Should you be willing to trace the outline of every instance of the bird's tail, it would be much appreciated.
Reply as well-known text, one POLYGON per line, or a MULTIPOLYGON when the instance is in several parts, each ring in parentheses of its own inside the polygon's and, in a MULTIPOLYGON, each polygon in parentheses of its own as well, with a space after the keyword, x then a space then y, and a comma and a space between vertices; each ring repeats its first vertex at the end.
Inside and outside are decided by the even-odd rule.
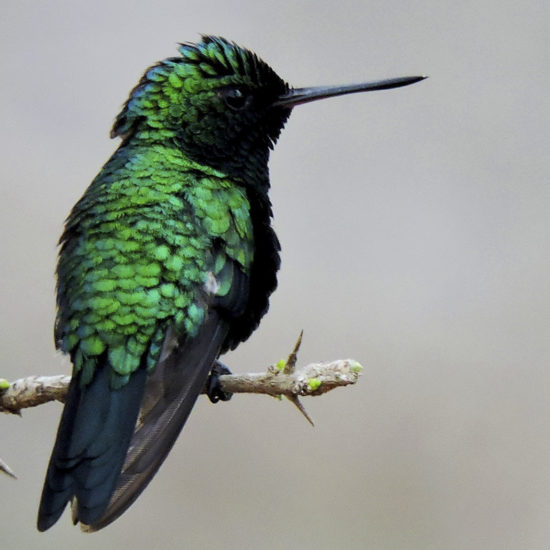
POLYGON ((131 376, 129 382, 119 389, 111 389, 110 384, 111 368, 105 355, 100 358, 92 381, 82 386, 80 373, 75 375, 71 381, 46 476, 39 510, 37 527, 41 531, 45 531, 57 521, 69 500, 76 498, 78 509, 78 519, 85 523, 93 523, 105 512, 119 476, 134 429, 146 381, 146 370, 141 368, 131 376))
MULTIPOLYGON (((79 513, 75 519, 81 521, 83 530, 88 532, 100 530, 115 520, 135 501, 151 480, 165 459, 184 425, 195 402, 202 389, 214 362, 218 356, 223 342, 227 334, 227 324, 221 320, 216 312, 211 309, 207 319, 196 336, 188 339, 181 345, 175 347, 166 357, 162 357, 146 384, 145 392, 135 430, 120 474, 108 506, 100 517, 86 518, 79 513)), ((171 338, 168 334, 166 341, 171 338)))

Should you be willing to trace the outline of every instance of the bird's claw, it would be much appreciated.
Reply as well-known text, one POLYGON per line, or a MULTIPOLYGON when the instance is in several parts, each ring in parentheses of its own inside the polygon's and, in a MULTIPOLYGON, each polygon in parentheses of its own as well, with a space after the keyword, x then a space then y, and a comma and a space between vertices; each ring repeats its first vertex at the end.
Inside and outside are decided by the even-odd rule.
POLYGON ((233 394, 222 390, 219 377, 223 375, 231 374, 230 369, 224 364, 219 361, 216 361, 212 368, 206 383, 206 392, 211 402, 216 403, 219 401, 226 401, 230 400, 233 394))

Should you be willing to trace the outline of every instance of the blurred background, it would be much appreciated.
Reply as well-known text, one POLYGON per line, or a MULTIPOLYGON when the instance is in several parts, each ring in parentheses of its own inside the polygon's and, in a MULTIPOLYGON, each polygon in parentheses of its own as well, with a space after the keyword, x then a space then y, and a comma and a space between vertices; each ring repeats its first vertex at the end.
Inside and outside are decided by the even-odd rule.
POLYGON ((306 332, 299 362, 354 357, 366 366, 359 384, 304 403, 317 425, 313 430, 292 405, 262 396, 236 396, 231 403, 213 406, 202 397, 162 470, 132 508, 112 526, 94 535, 82 535, 66 515, 46 534, 36 532, 35 520, 42 483, 62 407, 56 403, 24 411, 23 418, 1 416, 0 456, 18 473, 18 481, 0 475, 0 540, 3 548, 202 549, 545 549, 550 547, 550 216, 550 44, 550 6, 540 1, 457 2, 274 1, 57 1, 3 0, 0 27, 1 200, 0 205, 2 378, 69 373, 69 363, 53 350, 55 246, 68 211, 118 144, 107 137, 113 118, 147 65, 176 54, 176 42, 199 40, 199 33, 220 34, 254 50, 295 87, 426 73, 431 79, 407 88, 328 100, 296 108, 271 158, 272 198, 284 262, 269 314, 252 338, 224 360, 236 371, 260 371, 289 353, 301 328, 306 332))

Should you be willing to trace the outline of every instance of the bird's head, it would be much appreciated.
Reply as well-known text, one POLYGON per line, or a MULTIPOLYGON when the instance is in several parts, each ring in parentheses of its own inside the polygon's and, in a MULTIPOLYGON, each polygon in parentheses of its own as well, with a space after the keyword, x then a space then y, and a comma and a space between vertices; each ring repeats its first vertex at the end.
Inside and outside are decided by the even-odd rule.
POLYGON ((288 85, 264 62, 253 53, 219 37, 205 36, 198 44, 182 44, 179 49, 181 56, 164 60, 147 70, 131 94, 114 124, 111 135, 126 138, 136 137, 153 143, 170 141, 179 147, 194 160, 217 168, 238 169, 255 155, 265 156, 266 163, 269 148, 275 143, 291 110, 275 102, 289 91, 288 85))
POLYGON ((220 37, 204 36, 201 42, 195 44, 185 43, 179 47, 180 56, 166 59, 148 69, 130 95, 121 112, 116 119, 111 133, 112 137, 119 136, 126 140, 134 138, 151 143, 170 143, 180 148, 193 160, 227 172, 233 175, 243 175, 247 180, 262 178, 267 172, 269 149, 273 147, 292 109, 296 105, 323 98, 357 92, 399 87, 416 82, 425 77, 407 77, 347 86, 304 88, 291 88, 263 61, 250 51, 220 37))

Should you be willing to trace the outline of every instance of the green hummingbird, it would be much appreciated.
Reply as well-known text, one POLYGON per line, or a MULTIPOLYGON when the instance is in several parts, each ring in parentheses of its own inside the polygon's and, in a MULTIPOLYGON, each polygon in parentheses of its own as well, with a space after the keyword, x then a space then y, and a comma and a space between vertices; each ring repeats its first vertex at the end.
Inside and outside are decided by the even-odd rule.
MULTIPOLYGON (((90 531, 101 529, 119 517, 144 490, 170 451, 213 367, 219 367, 218 357, 248 338, 268 309, 269 298, 276 287, 281 247, 271 225, 272 209, 269 197, 268 156, 294 106, 314 100, 351 93, 406 86, 424 79, 423 75, 336 87, 292 88, 253 53, 221 37, 203 36, 201 42, 180 44, 179 54, 150 67, 130 94, 110 134, 123 141, 70 212, 61 238, 57 275, 56 347, 72 359, 73 373, 46 476, 38 517, 38 529, 43 532, 55 523, 71 500, 74 521, 90 531)), ((227 399, 213 378, 209 386, 211 400, 227 399)))

